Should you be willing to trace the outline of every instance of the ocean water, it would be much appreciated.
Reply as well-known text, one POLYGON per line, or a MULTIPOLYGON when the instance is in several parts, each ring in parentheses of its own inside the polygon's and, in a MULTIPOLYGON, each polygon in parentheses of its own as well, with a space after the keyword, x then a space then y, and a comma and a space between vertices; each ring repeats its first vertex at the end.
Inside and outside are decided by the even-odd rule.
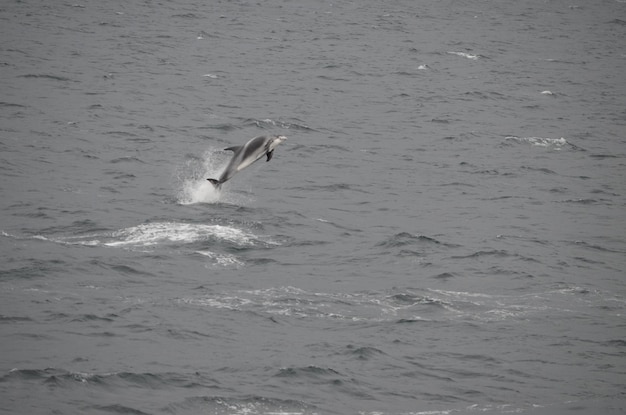
POLYGON ((618 414, 626 412, 626 7, 624 0, 380 1, 271 0, 265 1, 55 1, 27 0, 0 3, 0 414, 346 414, 375 415, 506 414, 618 414), (216 190, 204 179, 220 174, 231 155, 223 149, 265 134, 287 135, 270 162, 259 161, 216 190))

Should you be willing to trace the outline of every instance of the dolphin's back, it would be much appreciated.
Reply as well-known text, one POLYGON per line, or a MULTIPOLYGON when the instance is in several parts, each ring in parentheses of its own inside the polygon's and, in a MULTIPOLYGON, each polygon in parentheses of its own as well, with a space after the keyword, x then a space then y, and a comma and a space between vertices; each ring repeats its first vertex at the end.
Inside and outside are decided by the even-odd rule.
POLYGON ((247 167, 265 155, 267 151, 267 145, 269 138, 266 136, 260 136, 251 140, 235 152, 235 157, 239 159, 239 163, 236 170, 240 171, 247 167))
MULTIPOLYGON (((225 149, 225 151, 234 151, 233 156, 219 179, 207 179, 217 187, 231 178, 236 173, 246 168, 262 157, 267 154, 267 162, 271 159, 273 147, 270 145, 276 138, 268 136, 258 136, 248 141, 242 146, 233 146, 225 149)), ((287 139, 281 136, 281 140, 287 139)))

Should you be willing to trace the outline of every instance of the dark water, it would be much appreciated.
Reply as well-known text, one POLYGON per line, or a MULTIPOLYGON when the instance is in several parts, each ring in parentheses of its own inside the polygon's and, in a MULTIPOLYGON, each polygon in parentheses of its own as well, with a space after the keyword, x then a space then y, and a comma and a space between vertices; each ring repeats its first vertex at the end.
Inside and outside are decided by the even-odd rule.
POLYGON ((22 414, 454 414, 459 413, 606 414, 626 412, 626 48, 626 2, 613 0, 565 1, 207 1, 7 1, 0 2, 0 190, 0 413, 22 414), (204 179, 220 173, 230 155, 220 150, 263 134, 288 135, 269 163, 260 161, 228 182, 219 194, 204 179))

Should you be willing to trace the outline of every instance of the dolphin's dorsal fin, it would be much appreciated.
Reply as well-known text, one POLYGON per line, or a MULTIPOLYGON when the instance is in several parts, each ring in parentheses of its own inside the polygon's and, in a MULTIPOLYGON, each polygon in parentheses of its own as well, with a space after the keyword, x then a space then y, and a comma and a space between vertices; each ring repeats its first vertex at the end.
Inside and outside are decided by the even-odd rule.
POLYGON ((273 150, 269 152, 267 152, 267 160, 265 161, 269 162, 271 159, 273 155, 273 150))
POLYGON ((223 150, 226 151, 230 151, 237 152, 239 149, 243 147, 244 146, 232 146, 234 147, 230 147, 223 150))

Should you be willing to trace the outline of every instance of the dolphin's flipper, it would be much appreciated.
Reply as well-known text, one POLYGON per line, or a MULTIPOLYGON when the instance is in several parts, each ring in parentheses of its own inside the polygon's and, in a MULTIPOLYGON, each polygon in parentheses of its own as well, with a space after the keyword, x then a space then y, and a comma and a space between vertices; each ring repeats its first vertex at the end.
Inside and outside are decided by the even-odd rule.
POLYGON ((267 152, 267 158, 266 162, 269 162, 272 158, 273 154, 273 150, 269 152, 267 152))
POLYGON ((232 147, 230 147, 223 150, 225 151, 231 151, 236 152, 244 146, 234 146, 232 147))

